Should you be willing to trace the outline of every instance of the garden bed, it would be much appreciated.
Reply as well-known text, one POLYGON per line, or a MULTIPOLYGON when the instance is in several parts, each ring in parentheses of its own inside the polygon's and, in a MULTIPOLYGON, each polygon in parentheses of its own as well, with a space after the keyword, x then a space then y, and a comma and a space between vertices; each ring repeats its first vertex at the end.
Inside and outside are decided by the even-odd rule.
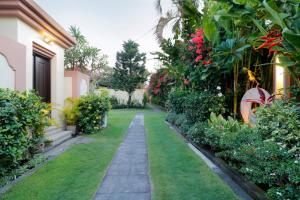
POLYGON ((254 199, 257 200, 265 200, 269 199, 266 196, 264 191, 255 184, 246 179, 242 174, 231 168, 221 159, 215 156, 214 153, 206 149, 202 146, 196 144, 187 137, 186 136, 177 126, 166 121, 167 124, 176 130, 187 142, 191 144, 203 154, 226 174, 244 190, 250 196, 254 199))

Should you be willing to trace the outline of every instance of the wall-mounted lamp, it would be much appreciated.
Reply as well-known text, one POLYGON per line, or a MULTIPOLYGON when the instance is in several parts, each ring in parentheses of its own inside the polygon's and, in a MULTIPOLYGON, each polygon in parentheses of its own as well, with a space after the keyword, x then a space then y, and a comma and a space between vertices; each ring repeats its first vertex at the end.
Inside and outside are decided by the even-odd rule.
POLYGON ((50 43, 55 39, 48 33, 47 32, 43 32, 42 34, 43 38, 43 41, 49 44, 50 43))

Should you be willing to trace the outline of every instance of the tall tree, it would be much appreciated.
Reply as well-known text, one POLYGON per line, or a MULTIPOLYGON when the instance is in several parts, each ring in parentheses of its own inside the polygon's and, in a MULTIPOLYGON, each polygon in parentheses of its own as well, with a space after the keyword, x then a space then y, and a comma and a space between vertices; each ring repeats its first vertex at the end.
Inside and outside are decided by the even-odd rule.
POLYGON ((65 51, 65 68, 71 70, 75 69, 73 68, 78 68, 84 71, 86 68, 88 61, 88 60, 91 55, 91 51, 87 40, 78 27, 74 26, 70 26, 69 31, 72 36, 76 39, 77 44, 73 47, 65 51))
POLYGON ((132 94, 136 89, 144 84, 147 79, 148 73, 145 67, 146 61, 146 53, 140 53, 138 48, 139 46, 137 43, 131 40, 129 40, 123 43, 123 49, 121 52, 117 52, 116 59, 116 63, 114 68, 113 77, 113 87, 116 89, 123 90, 127 92, 129 96, 128 101, 128 107, 130 107, 131 103, 132 94))
POLYGON ((106 66, 102 68, 101 69, 101 70, 98 77, 97 76, 96 82, 97 86, 104 86, 110 88, 112 88, 113 82, 113 73, 114 71, 112 67, 106 66))
POLYGON ((81 32, 79 28, 75 26, 71 26, 69 29, 70 34, 76 39, 77 43, 75 46, 65 51, 65 68, 68 70, 73 70, 77 67, 81 71, 90 75, 91 79, 90 87, 90 91, 93 92, 96 86, 97 80, 102 72, 104 68, 108 67, 107 55, 101 53, 101 51, 98 47, 91 46, 86 38, 81 32))

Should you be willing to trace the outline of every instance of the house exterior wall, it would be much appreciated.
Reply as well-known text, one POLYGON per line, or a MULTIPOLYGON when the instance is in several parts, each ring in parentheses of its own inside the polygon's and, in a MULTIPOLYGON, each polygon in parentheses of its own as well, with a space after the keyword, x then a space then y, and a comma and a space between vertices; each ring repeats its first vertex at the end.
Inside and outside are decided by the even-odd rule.
MULTIPOLYGON (((23 54, 25 54, 24 70, 22 76, 25 80, 23 84, 23 88, 21 89, 20 86, 14 88, 18 89, 23 90, 29 90, 33 89, 33 42, 53 52, 55 55, 50 59, 51 63, 51 102, 54 108, 57 108, 52 111, 52 117, 60 121, 59 115, 60 117, 59 111, 64 105, 64 48, 53 42, 49 44, 44 42, 42 34, 37 31, 30 26, 25 23, 17 18, 0 18, 0 37, 7 38, 13 40, 19 44, 24 46, 25 50, 23 54)), ((12 52, 3 56, 7 57, 16 56, 11 60, 18 60, 18 55, 12 52)), ((1 74, 1 76, 6 76, 5 74, 1 74)), ((18 74, 18 69, 16 71, 18 74)))

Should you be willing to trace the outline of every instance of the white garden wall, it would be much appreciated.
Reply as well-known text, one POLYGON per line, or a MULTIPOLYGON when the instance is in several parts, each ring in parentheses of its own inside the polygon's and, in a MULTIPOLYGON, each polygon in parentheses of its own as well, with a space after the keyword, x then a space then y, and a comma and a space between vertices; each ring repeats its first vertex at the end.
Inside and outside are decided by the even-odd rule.
MULTIPOLYGON (((99 92, 100 94, 102 89, 103 90, 107 91, 110 97, 114 97, 118 99, 119 103, 122 103, 127 104, 128 98, 128 93, 124 91, 117 90, 106 88, 102 87, 104 88, 100 88, 99 92)), ((133 102, 137 102, 141 104, 143 104, 144 89, 138 89, 133 93, 132 100, 133 102)))

